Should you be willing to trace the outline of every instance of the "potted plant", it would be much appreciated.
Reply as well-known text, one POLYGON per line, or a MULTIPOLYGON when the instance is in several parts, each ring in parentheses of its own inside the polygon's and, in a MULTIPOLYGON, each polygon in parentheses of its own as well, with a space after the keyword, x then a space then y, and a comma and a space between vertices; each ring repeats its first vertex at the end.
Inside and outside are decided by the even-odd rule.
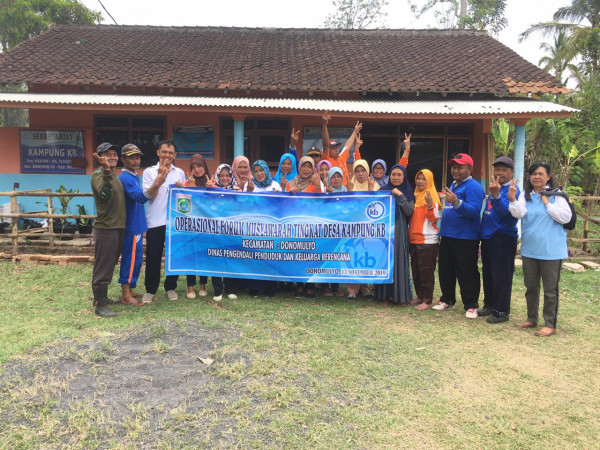
MULTIPOLYGON (((92 229, 93 219, 84 218, 80 218, 76 220, 80 235, 87 234, 92 234, 92 229)), ((87 215, 87 213, 84 205, 77 204, 79 215, 87 215)))
MULTIPOLYGON (((65 234, 66 236, 59 237, 59 239, 64 240, 70 240, 74 237, 68 235, 73 235, 78 229, 76 225, 69 222, 65 219, 54 219, 54 232, 57 233, 65 234)), ((70 209, 69 204, 73 198, 69 196, 62 196, 58 198, 61 205, 60 212, 64 215, 69 214, 70 209)), ((65 186, 61 185, 55 192, 60 193, 78 193, 80 189, 71 189, 67 190, 65 186)))

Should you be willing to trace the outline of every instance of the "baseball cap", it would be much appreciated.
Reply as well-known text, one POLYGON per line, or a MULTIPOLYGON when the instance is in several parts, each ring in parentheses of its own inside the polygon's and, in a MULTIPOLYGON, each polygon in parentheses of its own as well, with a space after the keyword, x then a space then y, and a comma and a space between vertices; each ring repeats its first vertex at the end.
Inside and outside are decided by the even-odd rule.
POLYGON ((471 167, 473 167, 473 160, 469 155, 462 153, 458 153, 454 158, 449 160, 447 164, 452 164, 467 165, 471 167))
POLYGON ((309 156, 320 156, 321 152, 317 147, 313 146, 312 146, 308 151, 306 155, 309 156))
POLYGON ((502 164, 514 169, 514 164, 513 160, 510 157, 506 156, 500 156, 492 163, 492 167, 498 164, 502 164))
POLYGON ((330 148, 333 147, 341 145, 341 143, 334 140, 330 140, 329 142, 329 146, 330 148))
POLYGON ((136 154, 143 155, 143 154, 138 147, 134 144, 126 144, 121 150, 121 154, 126 157, 131 156, 136 154))
POLYGON ((107 142, 100 144, 97 148, 96 152, 99 156, 102 153, 112 149, 117 151, 118 152, 119 151, 119 147, 117 145, 113 145, 107 142))

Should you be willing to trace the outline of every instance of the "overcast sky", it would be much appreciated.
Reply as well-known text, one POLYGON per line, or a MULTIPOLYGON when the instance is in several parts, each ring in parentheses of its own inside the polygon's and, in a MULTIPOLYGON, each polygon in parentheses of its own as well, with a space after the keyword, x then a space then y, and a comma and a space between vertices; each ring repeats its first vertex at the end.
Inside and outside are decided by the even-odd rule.
MULTIPOLYGON (((166 1, 149 0, 101 0, 105 7, 119 24, 178 26, 221 26, 299 28, 312 28, 323 27, 326 16, 334 10, 330 0, 304 0, 300 2, 285 0, 173 0, 166 1)), ((544 38, 539 35, 533 36, 523 43, 518 43, 518 35, 534 23, 551 20, 554 12, 560 7, 571 4, 571 0, 508 0, 506 14, 508 26, 497 38, 530 62, 537 64, 543 53, 538 49, 541 42, 551 42, 551 38, 544 38)), ((388 12, 385 27, 395 29, 413 29, 432 28, 436 26, 436 20, 431 16, 417 20, 411 12, 407 0, 389 0, 388 12)), ((109 16, 104 12, 98 0, 79 0, 91 9, 102 11, 105 24, 113 24, 109 16)), ((412 0, 422 4, 425 0, 412 0)))

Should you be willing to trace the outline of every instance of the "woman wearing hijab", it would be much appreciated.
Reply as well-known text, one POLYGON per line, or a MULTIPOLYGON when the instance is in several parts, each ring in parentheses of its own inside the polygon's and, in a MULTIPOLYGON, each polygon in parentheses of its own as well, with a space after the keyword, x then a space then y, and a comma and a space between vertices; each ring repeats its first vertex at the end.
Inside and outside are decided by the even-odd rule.
POLYGON ((289 153, 284 153, 281 157, 277 172, 273 178, 281 187, 285 191, 288 183, 296 177, 298 173, 296 159, 293 154, 289 153))
POLYGON ((394 234, 394 263, 393 284, 381 284, 375 285, 375 295, 377 299, 385 301, 389 300, 396 304, 400 304, 404 305, 410 303, 411 299, 408 243, 408 224, 413 211, 415 197, 406 177, 406 169, 401 165, 395 165, 391 168, 388 183, 380 189, 383 191, 391 191, 396 201, 395 215, 396 219, 394 234))
POLYGON ((232 167, 227 164, 222 164, 217 167, 215 174, 214 182, 214 186, 219 188, 231 190, 240 190, 233 175, 232 167))
POLYGON ((295 178, 288 182, 285 188, 286 191, 294 193, 301 192, 320 192, 320 178, 315 172, 314 161, 311 157, 305 156, 300 159, 299 173, 295 178))
MULTIPOLYGON (((377 191, 381 188, 374 179, 369 176, 369 166, 366 160, 361 159, 354 162, 352 171, 353 175, 351 181, 347 184, 348 191, 355 192, 372 192, 377 191)), ((354 300, 359 293, 364 297, 370 298, 374 296, 369 290, 367 284, 346 283, 346 287, 348 291, 348 299, 354 300)))
MULTIPOLYGON (((208 165, 204 157, 200 154, 194 154, 190 159, 190 169, 187 175, 187 179, 183 185, 187 187, 206 187, 211 185, 210 181, 208 165)), ((187 275, 187 298, 192 299, 196 298, 195 288, 196 280, 196 275, 187 275)), ((202 297, 206 297, 207 295, 206 285, 209 277, 204 276, 200 276, 198 296, 202 297)), ((213 280, 213 288, 215 288, 214 279, 213 280)))
POLYGON ((249 159, 241 155, 234 158, 232 166, 231 165, 232 174, 239 189, 242 189, 246 183, 250 180, 251 176, 250 164, 249 159))
POLYGON ((328 174, 327 189, 327 193, 334 193, 347 192, 347 188, 343 184, 343 174, 342 170, 338 167, 333 167, 328 174))
MULTIPOLYGON (((286 185, 286 191, 294 193, 302 192, 313 193, 321 193, 320 182, 320 178, 315 172, 314 160, 308 156, 300 158, 300 165, 298 175, 286 185)), ((315 283, 297 283, 297 287, 295 295, 296 298, 303 298, 301 297, 311 298, 315 297, 314 291, 315 283)))
POLYGON ((439 246, 439 232, 437 225, 440 215, 441 202, 434 184, 434 175, 430 170, 425 169, 418 171, 415 177, 415 202, 414 209, 409 226, 409 251, 411 258, 411 266, 416 298, 412 303, 417 305, 415 309, 423 311, 431 308, 435 283, 435 271, 439 246))
POLYGON ((332 164, 327 160, 322 159, 317 165, 316 168, 316 172, 319 176, 321 182, 320 184, 321 188, 321 192, 326 192, 326 186, 328 178, 329 171, 332 167, 332 164))
POLYGON ((273 179, 270 174, 270 170, 267 164, 264 160, 258 160, 253 163, 252 170, 253 178, 248 181, 244 187, 244 192, 281 192, 282 190, 281 186, 275 181, 273 179))
POLYGON ((384 187, 388 183, 389 179, 387 175, 387 166, 385 162, 381 159, 376 159, 372 164, 371 169, 373 174, 373 178, 375 182, 380 186, 378 187, 384 187))

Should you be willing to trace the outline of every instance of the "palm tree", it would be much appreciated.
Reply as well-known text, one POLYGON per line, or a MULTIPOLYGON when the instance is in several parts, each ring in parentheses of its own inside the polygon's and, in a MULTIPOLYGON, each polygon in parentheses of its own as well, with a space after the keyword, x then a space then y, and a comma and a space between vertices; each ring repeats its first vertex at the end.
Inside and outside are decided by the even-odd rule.
POLYGON ((564 57, 570 61, 579 55, 581 59, 580 67, 592 82, 598 76, 600 65, 600 0, 572 0, 572 4, 558 9, 554 14, 553 21, 540 23, 533 25, 519 36, 521 41, 529 37, 532 33, 539 32, 546 36, 553 35, 562 31, 566 34, 564 50, 564 57))
POLYGON ((555 35, 553 44, 547 43, 545 42, 540 45, 540 49, 548 53, 549 55, 544 56, 539 60, 538 64, 545 70, 553 73, 556 78, 564 84, 565 84, 568 79, 563 81, 563 73, 569 66, 570 60, 566 55, 566 46, 567 36, 564 30, 561 30, 555 35))

